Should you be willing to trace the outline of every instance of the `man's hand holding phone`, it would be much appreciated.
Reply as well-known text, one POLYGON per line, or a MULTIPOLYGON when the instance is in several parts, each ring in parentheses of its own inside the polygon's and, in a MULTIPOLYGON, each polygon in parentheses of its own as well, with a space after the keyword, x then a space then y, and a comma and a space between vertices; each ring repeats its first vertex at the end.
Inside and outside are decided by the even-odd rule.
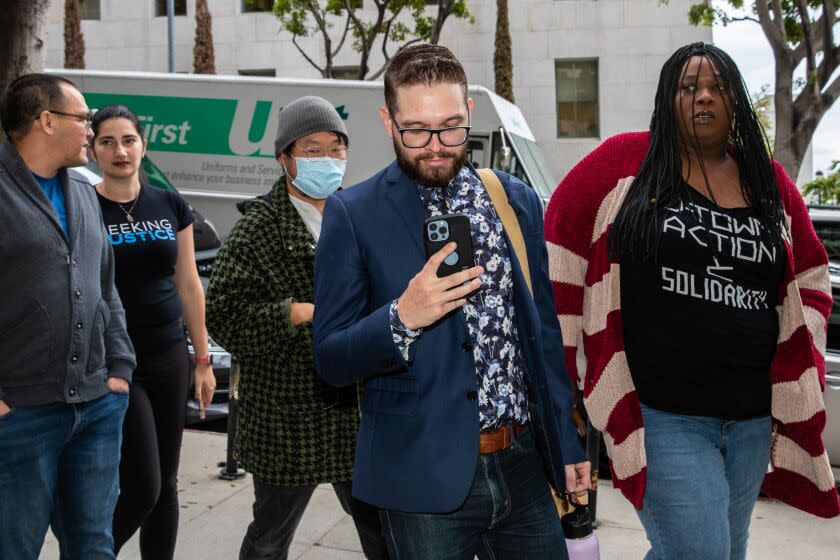
POLYGON ((400 319, 408 329, 415 330, 428 326, 450 312, 466 304, 466 296, 478 288, 481 284, 480 276, 484 273, 484 269, 478 266, 440 278, 436 275, 441 264, 456 248, 456 243, 449 243, 440 250, 431 256, 421 271, 413 277, 405 291, 400 297, 397 309, 400 319))

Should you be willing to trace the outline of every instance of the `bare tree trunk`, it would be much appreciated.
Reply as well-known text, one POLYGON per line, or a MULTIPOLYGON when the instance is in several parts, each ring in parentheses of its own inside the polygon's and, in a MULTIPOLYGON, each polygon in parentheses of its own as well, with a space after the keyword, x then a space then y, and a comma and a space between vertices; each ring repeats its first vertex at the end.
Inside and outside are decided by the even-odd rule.
POLYGON ((85 43, 81 28, 79 0, 65 0, 64 33, 64 68, 85 69, 85 43))
POLYGON ((513 103, 514 97, 512 82, 513 75, 512 44, 509 26, 508 0, 497 0, 497 15, 495 39, 494 62, 495 92, 502 97, 513 103))
MULTIPOLYGON (((50 0, 13 0, 0 11, 0 91, 4 91, 10 82, 22 74, 42 71, 45 63, 46 24, 46 14, 50 0)), ((0 140, 5 139, 5 135, 0 128, 0 140)))
POLYGON ((207 4, 207 0, 196 0, 196 31, 194 49, 194 73, 199 74, 216 74, 215 64, 214 47, 212 33, 212 18, 207 4))

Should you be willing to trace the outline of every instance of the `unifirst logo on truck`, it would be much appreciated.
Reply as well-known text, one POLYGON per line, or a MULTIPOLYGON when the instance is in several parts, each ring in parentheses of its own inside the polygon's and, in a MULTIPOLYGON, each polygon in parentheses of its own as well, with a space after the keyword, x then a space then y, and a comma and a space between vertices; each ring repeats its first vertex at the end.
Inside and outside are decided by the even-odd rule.
POLYGON ((138 115, 140 121, 143 128, 143 134, 150 146, 155 145, 159 142, 164 145, 172 144, 176 142, 181 145, 187 145, 187 140, 186 135, 192 129, 188 121, 184 121, 179 124, 166 124, 154 123, 154 116, 138 115))
MULTIPOLYGON (((272 101, 253 99, 221 99, 93 93, 84 93, 88 105, 94 109, 116 103, 127 106, 138 115, 150 150, 164 152, 182 152, 212 155, 274 158, 274 134, 281 105, 272 101)), ((349 116, 345 111, 345 105, 335 107, 342 119, 347 120, 349 116)))

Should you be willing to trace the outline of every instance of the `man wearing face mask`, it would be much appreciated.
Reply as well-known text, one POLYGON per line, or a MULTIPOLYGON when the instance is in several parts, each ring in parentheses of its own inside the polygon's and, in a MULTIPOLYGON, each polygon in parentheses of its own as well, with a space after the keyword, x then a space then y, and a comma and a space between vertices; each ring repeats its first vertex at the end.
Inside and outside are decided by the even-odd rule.
POLYGON ((269 194, 237 205, 244 215, 231 231, 218 255, 207 295, 207 327, 213 338, 241 361, 236 449, 241 465, 254 475, 253 522, 249 525, 240 550, 240 560, 263 558, 286 559, 295 530, 317 485, 331 482, 344 510, 352 515, 367 558, 387 558, 376 509, 352 498, 351 477, 359 416, 355 386, 337 389, 326 384, 315 373, 312 351, 314 255, 320 232, 325 199, 341 186, 349 148, 346 127, 332 104, 320 97, 306 96, 287 105, 280 113, 274 153, 284 172, 269 194))

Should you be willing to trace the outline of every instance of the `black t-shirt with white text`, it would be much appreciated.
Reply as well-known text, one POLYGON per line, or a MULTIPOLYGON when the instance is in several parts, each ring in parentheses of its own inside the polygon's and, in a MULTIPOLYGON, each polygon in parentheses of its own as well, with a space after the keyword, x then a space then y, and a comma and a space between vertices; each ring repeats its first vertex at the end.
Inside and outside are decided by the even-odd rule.
POLYGON ((687 201, 662 211, 657 218, 659 237, 656 258, 632 261, 626 254, 621 258, 621 297, 623 337, 629 368, 641 402, 651 407, 671 412, 727 419, 744 419, 769 415, 771 397, 770 366, 776 347, 779 331, 777 305, 779 287, 786 263, 785 250, 781 242, 769 243, 761 237, 762 227, 753 208, 722 208, 690 187, 687 201))
POLYGON ((192 224, 194 218, 187 203, 178 193, 143 185, 133 207, 131 202, 120 204, 98 195, 106 229, 115 257, 115 283, 125 309, 128 333, 136 349, 162 352, 185 338, 181 306, 174 280, 175 265, 178 257, 177 233, 192 224), (134 219, 129 221, 127 213, 134 219))

